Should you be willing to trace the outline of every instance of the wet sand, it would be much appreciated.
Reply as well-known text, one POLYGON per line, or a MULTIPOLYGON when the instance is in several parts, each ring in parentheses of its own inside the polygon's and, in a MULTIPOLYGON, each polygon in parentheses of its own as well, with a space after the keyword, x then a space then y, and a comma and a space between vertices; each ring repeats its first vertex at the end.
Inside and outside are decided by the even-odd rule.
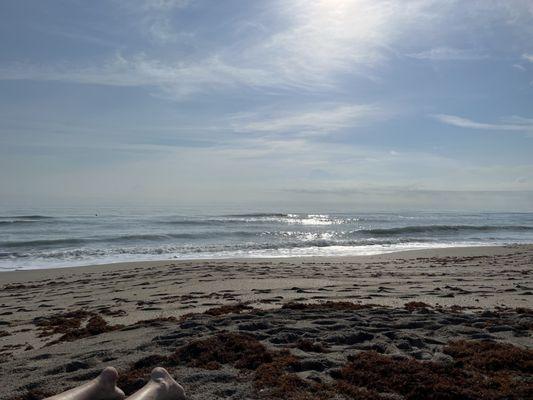
MULTIPOLYGON (((250 335, 269 351, 289 350, 300 362, 294 373, 306 382, 328 382, 347 361, 348 355, 371 351, 388 356, 441 363, 454 361, 443 350, 453 340, 491 340, 525 349, 533 347, 531 332, 533 317, 528 310, 533 304, 533 245, 520 246, 464 248, 413 251, 374 256, 141 262, 59 269, 5 272, 0 274, 0 385, 3 389, 0 399, 9 399, 24 390, 39 390, 50 393, 69 388, 96 375, 105 365, 113 365, 126 374, 139 359, 156 354, 166 356, 195 340, 208 339, 224 331, 250 335), (327 302, 348 302, 356 307, 327 305, 302 308, 294 303, 321 304, 327 302), (323 347, 327 352, 310 351, 309 342, 323 347), (242 304, 232 309, 219 309, 222 305, 242 304)), ((174 363, 171 368, 193 399, 220 399, 263 398, 263 392, 246 377, 248 372, 229 364, 196 366, 184 361, 174 363)))

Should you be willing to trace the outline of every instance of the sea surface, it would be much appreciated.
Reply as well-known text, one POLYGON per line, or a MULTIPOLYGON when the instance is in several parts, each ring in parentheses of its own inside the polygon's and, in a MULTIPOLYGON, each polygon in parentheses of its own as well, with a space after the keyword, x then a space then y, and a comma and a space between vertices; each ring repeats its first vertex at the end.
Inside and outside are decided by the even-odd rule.
POLYGON ((95 210, 66 209, 58 210, 0 210, 0 270, 29 269, 83 265, 138 260, 220 258, 237 257, 266 257, 368 255, 405 250, 460 246, 498 245, 521 243, 533 243, 533 213, 356 213, 239 212, 207 214, 189 210, 171 209, 106 209, 95 210))

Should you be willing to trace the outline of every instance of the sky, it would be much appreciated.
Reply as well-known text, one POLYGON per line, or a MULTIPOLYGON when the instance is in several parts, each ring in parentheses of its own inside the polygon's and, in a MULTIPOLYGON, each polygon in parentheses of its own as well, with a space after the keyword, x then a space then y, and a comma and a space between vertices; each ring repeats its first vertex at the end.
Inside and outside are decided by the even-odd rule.
POLYGON ((529 0, 263 0, 148 0, 50 1, 5 0, 0 3, 0 205, 43 206, 80 205, 129 205, 210 206, 227 204, 246 208, 333 211, 384 210, 466 210, 533 211, 533 3, 529 0))

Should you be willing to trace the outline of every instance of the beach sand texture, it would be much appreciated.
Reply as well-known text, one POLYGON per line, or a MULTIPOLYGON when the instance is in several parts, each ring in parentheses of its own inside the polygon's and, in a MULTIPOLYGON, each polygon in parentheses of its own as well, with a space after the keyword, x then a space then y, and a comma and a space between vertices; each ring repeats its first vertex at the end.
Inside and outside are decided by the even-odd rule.
POLYGON ((62 269, 4 272, 0 277, 0 399, 12 399, 27 391, 44 394, 65 390, 97 375, 105 365, 114 365, 122 374, 122 385, 126 391, 138 388, 152 366, 164 364, 185 388, 191 399, 318 398, 423 398, 412 388, 378 381, 384 370, 403 371, 402 363, 413 363, 408 371, 419 371, 417 378, 402 376, 403 381, 423 379, 417 384, 429 393, 436 372, 453 394, 467 395, 459 390, 486 390, 464 377, 476 374, 499 382, 501 387, 486 389, 488 398, 500 398, 506 389, 502 378, 515 379, 515 399, 533 393, 531 380, 525 379, 532 367, 533 244, 520 246, 464 248, 416 251, 362 257, 173 261, 130 263, 62 269), (489 370, 471 357, 490 353, 495 358, 517 353, 512 364, 499 363, 497 370, 489 370), (354 370, 366 370, 376 384, 364 383, 354 370))

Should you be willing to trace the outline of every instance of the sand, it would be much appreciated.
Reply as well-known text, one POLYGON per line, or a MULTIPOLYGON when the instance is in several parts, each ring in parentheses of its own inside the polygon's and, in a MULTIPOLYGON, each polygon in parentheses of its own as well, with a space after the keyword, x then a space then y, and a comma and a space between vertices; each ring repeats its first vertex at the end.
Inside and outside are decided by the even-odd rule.
MULTIPOLYGON (((386 356, 438 363, 454 363, 447 345, 456 340, 490 340, 524 349, 533 348, 531 334, 533 315, 527 309, 533 306, 533 245, 516 246, 438 249, 359 257, 332 257, 138 262, 71 268, 6 272, 0 274, 0 399, 9 399, 28 390, 42 390, 45 394, 67 389, 95 376, 105 365, 112 365, 124 373, 131 372, 134 362, 155 354, 166 357, 195 340, 212 338, 223 331, 250 335, 270 352, 286 350, 299 360, 290 372, 305 382, 331 382, 352 355, 370 351, 386 356), (228 310, 208 311, 221 305, 247 304, 228 310), (333 306, 327 302, 348 302, 369 307, 333 306), (310 343, 328 351, 311 351, 310 343), (318 304, 311 307, 298 307, 295 303, 318 304)), ((266 394, 250 377, 254 372, 237 367, 230 362, 198 366, 185 361, 167 362, 171 371, 187 390, 191 399, 223 399, 265 398, 266 394)))

